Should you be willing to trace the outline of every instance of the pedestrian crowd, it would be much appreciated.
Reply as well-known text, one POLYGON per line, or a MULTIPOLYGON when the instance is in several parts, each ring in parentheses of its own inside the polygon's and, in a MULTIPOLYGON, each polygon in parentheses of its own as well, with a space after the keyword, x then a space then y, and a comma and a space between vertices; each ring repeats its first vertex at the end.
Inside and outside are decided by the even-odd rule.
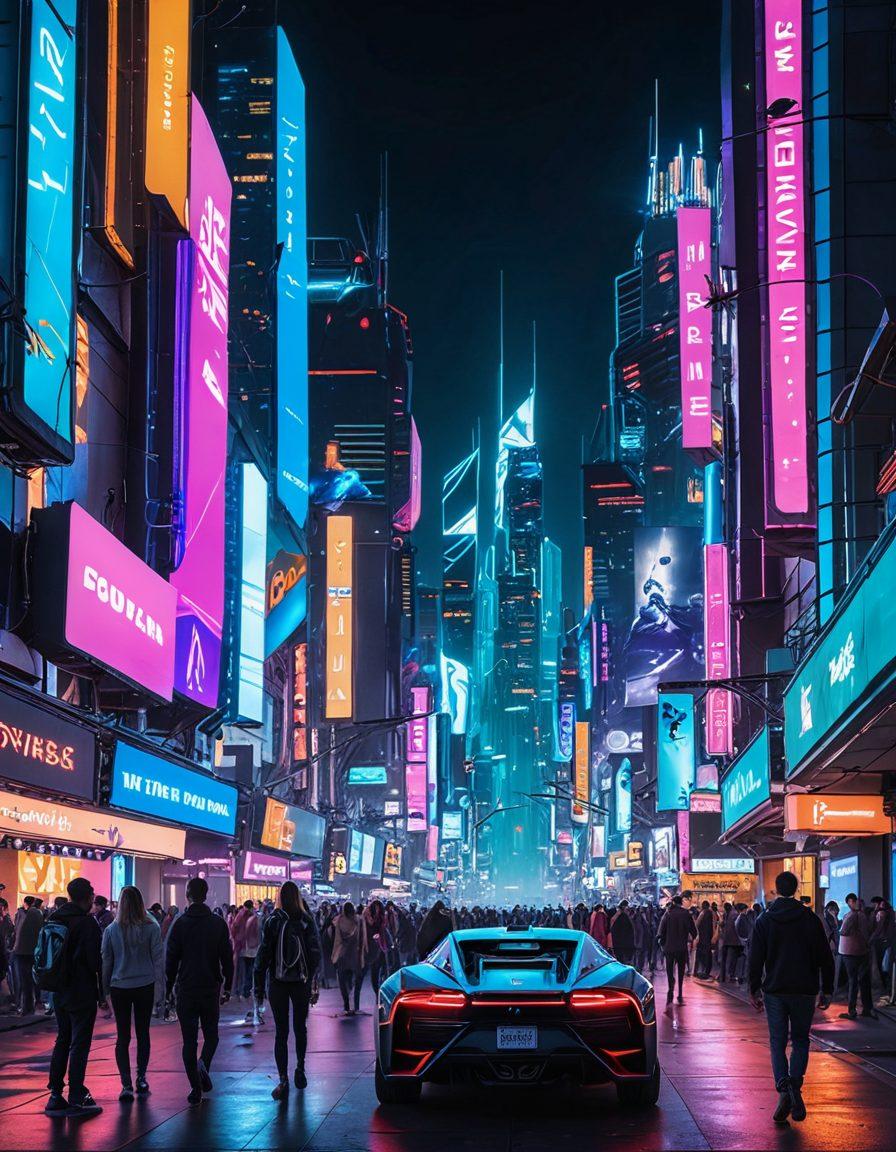
POLYGON ((207 882, 197 877, 187 883, 185 908, 145 905, 139 889, 127 885, 112 904, 81 877, 47 910, 39 897, 26 896, 13 916, 0 895, 0 985, 5 980, 13 1011, 24 1016, 40 1010, 57 1018, 57 1038, 50 1064, 48 1115, 90 1115, 102 1111, 84 1083, 97 1012, 116 1019, 115 1056, 123 1103, 149 1093, 150 1022, 153 1015, 178 1019, 191 1105, 213 1089, 210 1071, 218 1042, 220 1006, 232 998, 248 1001, 247 1023, 261 1024, 268 1003, 275 1025, 274 1054, 278 1078, 272 1097, 283 1101, 290 1091, 289 1028, 296 1052, 292 1086, 304 1090, 308 1013, 322 987, 338 987, 346 1016, 358 1014, 365 978, 376 996, 383 980, 397 969, 428 955, 452 930, 527 925, 584 931, 615 959, 651 976, 665 967, 668 1005, 684 1003, 684 977, 747 985, 753 1004, 767 1012, 778 1101, 776 1120, 805 1117, 800 1091, 808 1058, 808 1032, 816 1005, 823 1007, 845 982, 846 1019, 866 1018, 877 1019, 872 997, 872 976, 887 984, 896 954, 896 913, 885 899, 875 896, 867 905, 850 893, 844 910, 831 900, 817 916, 806 898, 797 899, 797 878, 783 872, 777 881, 777 899, 768 905, 696 900, 689 890, 675 896, 663 909, 654 903, 605 905, 491 907, 476 905, 451 909, 440 899, 428 907, 374 899, 364 904, 325 901, 312 911, 293 882, 283 884, 278 899, 209 908, 207 882), (132 1032, 137 1066, 130 1065, 132 1032))

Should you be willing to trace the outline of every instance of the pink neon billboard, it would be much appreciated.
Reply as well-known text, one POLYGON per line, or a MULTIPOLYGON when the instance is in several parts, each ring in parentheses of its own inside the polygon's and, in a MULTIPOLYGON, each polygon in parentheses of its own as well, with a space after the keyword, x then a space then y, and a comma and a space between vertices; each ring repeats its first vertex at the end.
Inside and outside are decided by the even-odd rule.
POLYGON ((406 725, 407 741, 406 754, 408 762, 417 763, 426 763, 428 750, 428 732, 429 690, 426 686, 411 688, 412 702, 412 718, 406 725))
POLYGON ((70 505, 68 560, 65 615, 65 642, 137 685, 166 700, 172 700, 175 657, 175 616, 176 594, 171 586, 76 503, 70 505))
POLYGON ((767 524, 777 524, 782 517, 805 515, 809 510, 809 489, 806 380, 807 341, 805 227, 804 142, 802 99, 802 7, 798 0, 764 0, 766 108, 783 99, 795 102, 792 113, 768 121, 766 136, 766 205, 770 432, 770 460, 767 469, 771 485, 766 512, 767 524))
POLYGON ((702 207, 679 208, 677 215, 677 243, 679 298, 679 336, 682 426, 682 445, 685 450, 704 453, 712 449, 712 313, 706 306, 709 278, 711 274, 711 209, 702 207))
POLYGON ((398 531, 409 532, 415 527, 420 518, 422 506, 422 446, 415 421, 411 416, 410 425, 410 461, 409 499, 395 514, 394 526, 398 531))
MULTIPOLYGON (((704 546, 704 639, 707 680, 727 679, 731 674, 729 579, 729 556, 726 544, 718 543, 704 546)), ((706 694, 704 710, 706 748, 709 755, 726 755, 732 752, 732 699, 729 690, 713 689, 706 694)))
POLYGON ((198 99, 191 95, 191 135, 189 221, 190 239, 181 246, 189 265, 189 292, 179 296, 179 305, 189 318, 179 317, 178 332, 186 332, 186 348, 180 350, 176 413, 177 424, 175 482, 181 503, 177 515, 177 556, 171 582, 178 592, 175 688, 179 693, 210 708, 217 707, 224 603, 225 487, 227 435, 228 354, 227 350, 231 185, 215 139, 198 99))

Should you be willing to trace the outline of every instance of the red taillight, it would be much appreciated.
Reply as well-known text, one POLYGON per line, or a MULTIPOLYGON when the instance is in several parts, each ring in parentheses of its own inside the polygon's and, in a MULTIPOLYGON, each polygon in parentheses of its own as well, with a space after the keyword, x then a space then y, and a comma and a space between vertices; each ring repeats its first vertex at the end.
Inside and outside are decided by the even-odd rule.
POLYGON ((591 991, 574 991, 570 996, 569 1002, 571 1008, 578 1010, 585 1009, 599 1009, 627 1007, 632 1003, 632 999, 623 993, 591 991))
POLYGON ((468 1002, 466 996, 463 992, 445 991, 405 991, 399 993, 393 1002, 387 1023, 391 1023, 399 1006, 415 1009, 438 1010, 456 1010, 464 1008, 468 1002))

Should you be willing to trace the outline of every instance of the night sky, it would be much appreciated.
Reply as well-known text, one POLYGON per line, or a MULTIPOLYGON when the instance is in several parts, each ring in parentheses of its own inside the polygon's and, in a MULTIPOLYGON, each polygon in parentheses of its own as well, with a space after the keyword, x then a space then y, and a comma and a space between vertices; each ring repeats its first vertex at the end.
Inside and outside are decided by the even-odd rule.
POLYGON ((682 142, 691 149, 702 125, 714 173, 719 130, 719 0, 546 2, 539 0, 281 0, 281 20, 289 34, 307 87, 309 122, 309 233, 356 236, 354 213, 376 217, 379 152, 390 151, 391 302, 409 314, 415 348, 414 410, 423 442, 424 508, 417 531, 418 567, 427 582, 439 580, 440 478, 469 449, 477 417, 494 443, 496 416, 498 271, 505 269, 505 413, 524 397, 529 387, 531 321, 537 320, 539 377, 535 428, 545 467, 545 531, 563 547, 566 602, 581 608, 579 459, 607 390, 608 360, 613 344, 613 277, 630 266, 645 192, 648 122, 653 102, 653 77, 659 78, 661 162, 682 142))

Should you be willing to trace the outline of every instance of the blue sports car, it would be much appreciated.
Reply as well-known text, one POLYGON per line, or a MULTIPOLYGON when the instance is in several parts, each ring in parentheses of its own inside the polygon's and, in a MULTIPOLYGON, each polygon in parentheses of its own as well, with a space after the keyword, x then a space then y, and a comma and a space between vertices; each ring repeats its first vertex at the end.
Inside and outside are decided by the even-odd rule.
POLYGON ((550 1084, 564 1076, 585 1085, 614 1082, 621 1103, 648 1108, 657 1102, 660 1085, 653 986, 632 968, 616 961, 584 932, 557 929, 508 927, 454 931, 422 962, 397 971, 381 985, 375 1027, 377 1098, 384 1104, 416 1101, 424 1082, 452 1083, 461 1080, 486 1085, 550 1084))

